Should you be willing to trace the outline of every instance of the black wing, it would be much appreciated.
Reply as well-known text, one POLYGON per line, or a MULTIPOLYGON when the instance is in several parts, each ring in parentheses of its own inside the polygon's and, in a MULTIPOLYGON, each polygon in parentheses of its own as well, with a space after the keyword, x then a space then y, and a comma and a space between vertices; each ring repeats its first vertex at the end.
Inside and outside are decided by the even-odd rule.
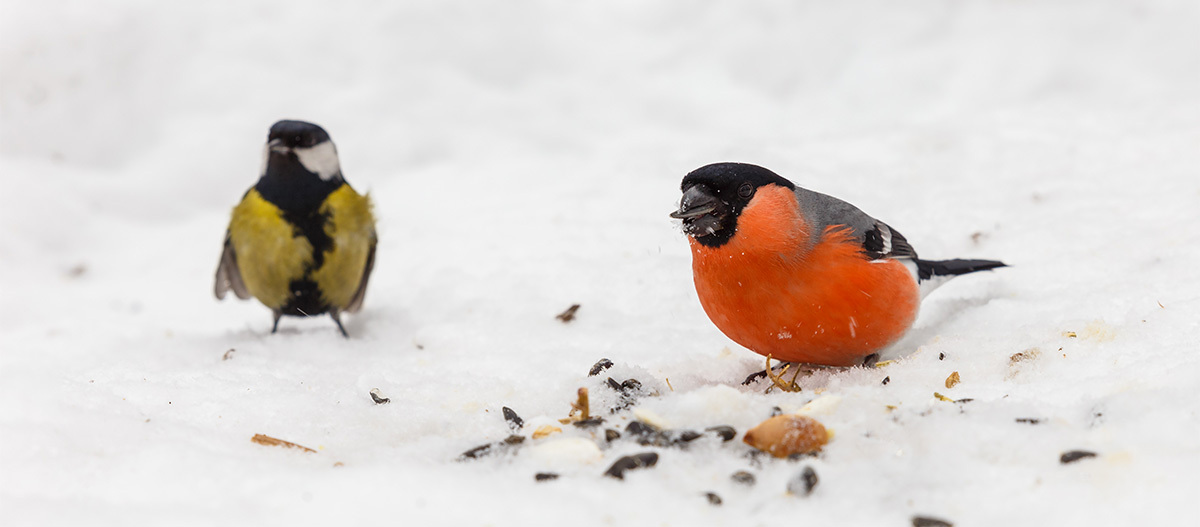
POLYGON ((342 311, 353 313, 358 312, 362 306, 370 276, 373 270, 377 241, 374 235, 372 235, 371 243, 364 270, 358 287, 347 306, 342 311))
POLYGON ((890 258, 895 259, 909 258, 916 259, 918 255, 903 235, 886 224, 880 221, 875 221, 874 225, 863 234, 863 249, 868 258, 873 260, 890 258))
POLYGON ((237 262, 237 257, 228 232, 227 232, 223 251, 216 274, 214 292, 217 299, 223 299, 226 293, 232 290, 239 299, 248 300, 251 296, 244 283, 237 262))

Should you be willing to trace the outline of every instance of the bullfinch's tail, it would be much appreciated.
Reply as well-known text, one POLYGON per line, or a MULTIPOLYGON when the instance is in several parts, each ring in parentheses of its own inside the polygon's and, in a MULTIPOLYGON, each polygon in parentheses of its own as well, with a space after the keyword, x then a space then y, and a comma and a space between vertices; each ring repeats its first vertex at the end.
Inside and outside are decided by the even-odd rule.
POLYGON ((926 260, 916 259, 919 280, 928 280, 935 277, 944 276, 955 276, 980 271, 988 270, 1007 266, 1003 262, 988 260, 953 259, 949 260, 926 260))
POLYGON ((1008 266, 1001 261, 961 259, 939 260, 927 260, 915 259, 917 277, 922 298, 955 276, 1008 266))

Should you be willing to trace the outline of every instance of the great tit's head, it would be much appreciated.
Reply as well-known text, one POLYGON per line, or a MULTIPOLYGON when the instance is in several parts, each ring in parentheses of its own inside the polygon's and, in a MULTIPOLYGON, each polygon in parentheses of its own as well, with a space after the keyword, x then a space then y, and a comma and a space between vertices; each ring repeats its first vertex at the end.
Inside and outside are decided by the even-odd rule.
POLYGON ((328 181, 342 177, 336 148, 329 135, 322 127, 308 122, 292 120, 280 120, 271 127, 265 149, 263 171, 264 175, 269 171, 284 173, 291 173, 301 168, 305 171, 314 174, 323 181, 328 181))
POLYGON ((740 163, 715 163, 696 169, 684 177, 681 184, 682 196, 678 210, 670 214, 671 218, 681 219, 684 232, 701 244, 710 247, 718 247, 729 241, 736 232, 738 217, 751 202, 760 187, 773 184, 795 190, 795 184, 763 167, 740 163))

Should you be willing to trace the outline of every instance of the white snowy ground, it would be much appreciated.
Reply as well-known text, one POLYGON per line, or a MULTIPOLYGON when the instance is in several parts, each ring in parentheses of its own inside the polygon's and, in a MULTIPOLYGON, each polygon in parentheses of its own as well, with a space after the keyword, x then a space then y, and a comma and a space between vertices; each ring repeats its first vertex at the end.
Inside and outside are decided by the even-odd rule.
MULTIPOLYGON (((639 2, 342 2, 100 2, 3 0, 0 24, 0 523, 7 525, 315 524, 478 525, 907 525, 918 514, 962 525, 1183 524, 1200 494, 1200 226, 1200 6, 1194 1, 639 2), (953 281, 926 301, 917 327, 888 356, 899 361, 881 368, 818 373, 802 380, 804 392, 763 394, 764 385, 739 386, 763 359, 726 339, 705 317, 694 294, 686 240, 670 219, 682 175, 700 165, 724 159, 759 163, 808 187, 844 198, 900 229, 925 257, 999 257, 1013 267, 953 281), (229 209, 255 178, 267 127, 281 117, 324 124, 339 146, 347 180, 376 199, 381 251, 365 307, 342 340, 328 319, 285 319, 277 336, 262 305, 214 300, 211 283, 229 209), (532 429, 566 415, 577 388, 587 386, 599 411, 615 401, 603 378, 635 378, 660 395, 638 403, 676 429, 729 424, 742 433, 778 407, 790 412, 822 394, 841 401, 818 417, 837 434, 819 459, 751 465, 743 443, 702 440, 687 451, 616 442, 590 463, 550 442, 584 435, 575 429, 527 444, 514 455, 456 463, 459 453, 509 434, 499 409, 510 405, 532 429), (600 476, 618 456, 647 450, 660 452, 659 465, 618 481, 600 476), (821 481, 808 497, 786 495, 785 483, 809 464, 821 481), (257 432, 313 447, 315 455, 250 442, 257 432), (753 488, 738 487, 729 475, 744 468, 758 476, 753 488), (1061 452, 1091 450, 1099 457, 1060 465, 1061 452), (583 306, 568 326, 553 316, 574 302, 583 306), (617 364, 603 376, 585 376, 602 356, 617 364), (376 406, 367 394, 374 387, 393 402, 376 406), (555 482, 534 483, 541 470, 562 474, 555 482), (963 382, 947 391, 943 380, 957 370, 963 382), (940 402, 934 391, 971 403, 940 402)), ((608 426, 624 430, 629 412, 609 416, 608 426)))

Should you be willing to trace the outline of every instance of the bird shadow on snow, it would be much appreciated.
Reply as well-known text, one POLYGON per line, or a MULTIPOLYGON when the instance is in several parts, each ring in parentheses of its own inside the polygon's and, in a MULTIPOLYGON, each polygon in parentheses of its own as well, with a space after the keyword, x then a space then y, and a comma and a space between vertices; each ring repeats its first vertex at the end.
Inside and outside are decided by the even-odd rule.
MULTIPOLYGON (((945 328, 970 310, 988 304, 994 297, 990 295, 970 297, 945 298, 929 302, 910 331, 896 343, 881 352, 878 360, 896 360, 908 357, 939 334, 945 328)), ((765 359, 757 360, 743 360, 741 371, 735 375, 736 379, 730 379, 723 377, 706 379, 706 383, 723 384, 736 382, 738 388, 744 392, 760 391, 771 382, 764 377, 748 385, 741 385, 742 381, 749 375, 763 371, 766 364, 765 359)), ((863 366, 845 368, 838 367, 824 368, 818 367, 800 375, 799 379, 803 388, 807 390, 827 387, 834 378, 863 366)), ((773 360, 772 364, 778 367, 779 362, 773 360)), ((784 377, 791 379, 790 373, 784 377)))
POLYGON ((880 353, 880 360, 889 360, 902 359, 915 352, 924 344, 936 337, 941 331, 971 309, 987 305, 994 297, 990 295, 969 297, 945 298, 926 303, 924 307, 912 329, 899 341, 880 353))

